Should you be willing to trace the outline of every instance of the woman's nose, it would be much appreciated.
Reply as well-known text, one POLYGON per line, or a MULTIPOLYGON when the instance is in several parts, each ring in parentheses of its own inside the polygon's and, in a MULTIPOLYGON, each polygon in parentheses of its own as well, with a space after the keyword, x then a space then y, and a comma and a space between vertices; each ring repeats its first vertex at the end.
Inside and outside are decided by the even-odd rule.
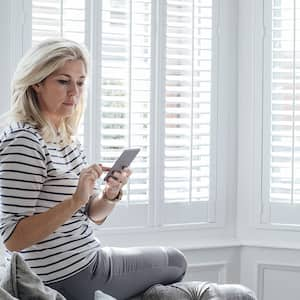
POLYGON ((78 87, 75 82, 71 82, 69 86, 68 93, 69 95, 76 96, 79 94, 79 90, 78 87))

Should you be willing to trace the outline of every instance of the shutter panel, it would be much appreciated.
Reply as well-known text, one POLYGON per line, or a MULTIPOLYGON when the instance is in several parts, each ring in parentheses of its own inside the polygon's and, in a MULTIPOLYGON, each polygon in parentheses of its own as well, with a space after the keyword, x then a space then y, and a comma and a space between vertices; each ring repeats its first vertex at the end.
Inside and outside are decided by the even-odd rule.
POLYGON ((212 1, 191 1, 167 0, 166 60, 165 117, 165 163, 164 174, 165 208, 165 223, 199 222, 208 220, 208 208, 207 204, 210 196, 210 126, 212 50, 212 1), (176 207, 180 207, 180 214, 176 213, 176 207))
MULTIPOLYGON (((49 38, 62 37, 74 40, 79 43, 84 43, 85 37, 85 0, 45 0, 41 1, 37 0, 32 0, 32 43, 35 44, 45 39, 49 38)), ((82 144, 84 144, 84 121, 82 121, 78 129, 78 137, 82 144)))
POLYGON ((300 76, 299 70, 300 46, 299 40, 300 20, 300 5, 295 1, 272 0, 268 2, 268 10, 271 11, 271 20, 268 20, 268 13, 265 16, 267 34, 270 38, 268 47, 265 50, 265 60, 269 59, 271 52, 271 58, 270 67, 265 71, 271 73, 270 83, 269 102, 271 100, 270 109, 268 109, 270 126, 269 133, 270 140, 267 144, 269 154, 269 161, 264 164, 268 177, 263 185, 263 189, 269 188, 264 193, 268 199, 267 207, 269 207, 269 213, 264 221, 279 224, 299 224, 300 202, 300 162, 299 158, 300 142, 300 113, 299 98, 300 86, 299 82, 300 76))
POLYGON ((270 202, 283 202, 287 203, 300 200, 296 194, 295 185, 295 173, 297 164, 295 158, 295 145, 297 133, 296 123, 297 115, 296 99, 295 70, 295 38, 294 34, 295 30, 294 22, 295 18, 293 1, 274 1, 272 13, 272 100, 271 117, 272 126, 271 130, 272 138, 271 144, 270 197, 270 202))
POLYGON ((131 1, 102 1, 101 22, 100 62, 101 76, 100 96, 98 100, 98 105, 100 120, 99 125, 101 129, 98 147, 102 163, 109 165, 119 156, 123 148, 138 147, 142 149, 131 166, 134 171, 127 186, 124 190, 124 197, 105 226, 144 225, 147 220, 147 212, 149 201, 149 176, 150 138, 150 110, 151 66, 151 0, 131 1), (135 218, 128 218, 128 209, 132 212, 135 218))

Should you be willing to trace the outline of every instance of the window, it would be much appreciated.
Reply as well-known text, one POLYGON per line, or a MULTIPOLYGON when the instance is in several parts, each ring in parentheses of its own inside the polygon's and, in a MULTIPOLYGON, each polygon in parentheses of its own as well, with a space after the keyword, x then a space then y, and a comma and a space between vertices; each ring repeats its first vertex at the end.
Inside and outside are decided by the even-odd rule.
POLYGON ((215 223, 215 192, 216 184, 215 173, 211 168, 216 165, 215 134, 212 126, 213 112, 211 108, 216 100, 212 95, 213 38, 216 27, 214 23, 214 8, 212 0, 170 0, 166 1, 132 0, 85 1, 81 0, 32 0, 32 43, 36 42, 47 37, 62 36, 81 42, 85 42, 91 53, 91 63, 90 90, 86 115, 80 131, 81 138, 88 152, 90 160, 110 164, 117 158, 123 148, 140 147, 141 151, 132 165, 134 172, 125 192, 125 198, 117 207, 105 226, 158 226, 191 223, 215 223))
POLYGON ((300 74, 299 70, 300 64, 300 6, 297 0, 266 0, 264 16, 266 33, 265 31, 264 56, 265 63, 264 76, 264 122, 265 126, 263 152, 264 153, 262 190, 264 203, 263 222, 275 224, 289 224, 300 225, 300 159, 299 155, 300 145, 300 74))

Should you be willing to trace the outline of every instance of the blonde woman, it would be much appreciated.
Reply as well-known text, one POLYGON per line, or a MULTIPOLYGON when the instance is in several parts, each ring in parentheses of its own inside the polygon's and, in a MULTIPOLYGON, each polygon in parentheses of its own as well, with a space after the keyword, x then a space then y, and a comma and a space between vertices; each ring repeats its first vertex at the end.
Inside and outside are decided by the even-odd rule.
POLYGON ((12 84, 12 108, 4 117, 7 126, 2 130, 0 137, 0 166, 1 232, 6 248, 10 251, 19 251, 33 271, 48 285, 62 293, 68 299, 93 299, 96 290, 100 290, 119 299, 127 299, 142 292, 152 285, 158 283, 170 283, 181 280, 186 270, 186 260, 178 249, 158 247, 120 248, 103 248, 94 235, 91 223, 102 224, 122 198, 122 187, 126 184, 131 173, 129 169, 114 173, 108 180, 102 193, 95 188, 95 183, 107 169, 98 164, 87 165, 86 158, 76 138, 76 130, 83 112, 84 102, 84 86, 88 71, 88 58, 86 48, 72 41, 63 39, 45 40, 30 50, 19 63, 12 84))

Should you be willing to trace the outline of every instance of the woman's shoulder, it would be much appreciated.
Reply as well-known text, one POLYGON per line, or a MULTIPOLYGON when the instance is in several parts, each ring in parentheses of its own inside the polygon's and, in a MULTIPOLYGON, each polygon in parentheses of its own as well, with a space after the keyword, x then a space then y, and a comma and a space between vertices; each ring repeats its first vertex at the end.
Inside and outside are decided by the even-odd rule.
POLYGON ((26 122, 20 121, 14 121, 12 122, 1 129, 0 138, 0 142, 2 142, 6 140, 10 140, 18 138, 28 139, 30 141, 37 143, 41 143, 42 139, 41 135, 39 133, 38 129, 33 125, 26 122))

